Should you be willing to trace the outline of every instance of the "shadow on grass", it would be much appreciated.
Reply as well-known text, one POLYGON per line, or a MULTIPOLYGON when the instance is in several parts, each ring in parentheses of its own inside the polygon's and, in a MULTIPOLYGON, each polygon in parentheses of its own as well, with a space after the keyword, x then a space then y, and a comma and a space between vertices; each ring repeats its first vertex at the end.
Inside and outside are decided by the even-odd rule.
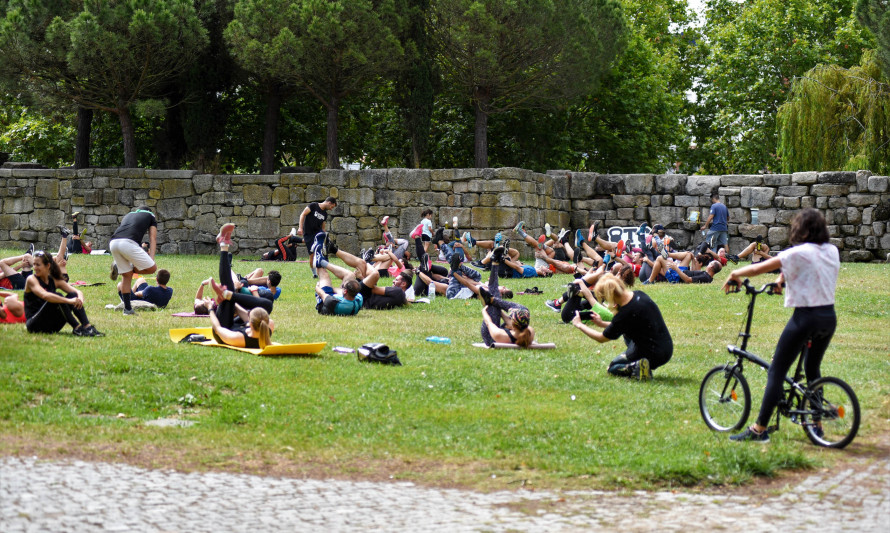
POLYGON ((700 377, 677 376, 661 376, 656 374, 653 378, 653 382, 661 385, 678 386, 690 386, 694 385, 697 387, 702 381, 700 377))

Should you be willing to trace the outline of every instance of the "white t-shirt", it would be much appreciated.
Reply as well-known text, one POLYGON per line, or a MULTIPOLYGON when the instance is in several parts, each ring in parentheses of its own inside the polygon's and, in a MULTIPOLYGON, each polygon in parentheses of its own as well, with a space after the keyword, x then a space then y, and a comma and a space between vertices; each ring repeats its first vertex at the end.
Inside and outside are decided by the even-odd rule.
POLYGON ((423 218, 421 222, 422 226, 422 233, 427 236, 431 238, 433 236, 432 229, 433 225, 431 220, 427 218, 423 218))
POLYGON ((785 307, 814 307, 834 304, 837 279, 840 265, 838 249, 834 245, 827 243, 822 244, 802 243, 779 253, 777 257, 780 259, 787 287, 785 294, 785 307))

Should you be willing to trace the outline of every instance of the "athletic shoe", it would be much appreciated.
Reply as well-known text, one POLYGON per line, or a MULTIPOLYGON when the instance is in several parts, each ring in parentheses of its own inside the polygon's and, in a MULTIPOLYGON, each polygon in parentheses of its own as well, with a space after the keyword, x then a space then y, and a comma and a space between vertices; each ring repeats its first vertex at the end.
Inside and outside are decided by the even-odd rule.
POLYGON ((616 256, 620 256, 624 251, 626 246, 624 240, 619 240, 618 244, 617 242, 615 253, 616 251, 616 256))
POLYGON ((546 235, 541 235, 538 239, 538 248, 542 250, 545 248, 545 243, 547 238, 546 235))
POLYGON ((743 432, 729 437, 730 440, 736 442, 743 442, 747 441, 764 443, 768 443, 770 440, 768 431, 763 431, 762 433, 758 433, 749 427, 743 432))
POLYGON ((92 325, 91 325, 87 327, 86 326, 85 331, 88 335, 86 336, 97 337, 103 337, 106 335, 105 334, 99 331, 92 325))
POLYGON ((72 332, 73 335, 76 336, 82 337, 86 337, 90 336, 87 331, 87 329, 82 326, 77 326, 79 327, 74 328, 72 332))
POLYGON ((314 248, 314 263, 318 268, 319 261, 323 259, 327 261, 327 257, 324 251, 327 249, 328 235, 325 231, 319 234, 321 237, 320 241, 317 235, 316 242, 314 248))
POLYGON ((632 377, 641 381, 649 381, 651 377, 650 365, 648 359, 642 358, 636 362, 633 366, 632 373, 632 377))
POLYGON ((381 219, 380 223, 381 225, 386 226, 388 222, 389 218, 389 216, 385 216, 381 219))
POLYGON ((87 230, 85 227, 81 232, 79 236, 79 238, 82 242, 87 232, 87 230))
POLYGON ((513 229, 514 232, 518 234, 522 229, 524 225, 524 221, 520 221, 513 229))
POLYGON ((443 227, 439 227, 434 234, 433 241, 434 243, 438 245, 438 243, 443 242, 445 241, 444 234, 444 229, 443 227))
POLYGON ((456 252, 451 255, 450 261, 450 267, 453 272, 459 272, 461 263, 461 258, 459 253, 456 252))
POLYGON ((127 308, 123 309, 123 315, 135 315, 135 310, 131 308, 132 309, 125 309, 127 308))
POLYGON ((498 264, 502 262, 504 257, 505 250, 506 250, 504 246, 498 246, 492 250, 492 255, 491 260, 492 264, 498 264))
POLYGON ((651 283, 649 280, 645 280, 640 284, 645 285, 647 285, 651 283))
POLYGON ((584 241, 583 231, 581 229, 577 229, 579 230, 576 230, 575 241, 575 248, 579 248, 584 241))
POLYGON ((605 253, 603 257, 603 264, 608 267, 608 265, 611 261, 612 257, 609 253, 605 253))
POLYGON ((546 306, 555 312, 560 312, 561 310, 561 301, 560 303, 558 298, 553 300, 546 300, 545 303, 546 306))
POLYGON ((33 243, 32 242, 29 246, 28 251, 27 249, 26 254, 28 254, 33 255, 35 248, 33 243))
POLYGON ((81 213, 80 211, 76 211, 71 214, 72 220, 76 220, 81 213))
POLYGON ((339 250, 339 247, 333 239, 326 239, 326 246, 325 255, 328 256, 332 255, 336 255, 339 250))
POLYGON ((66 247, 64 251, 64 259, 67 261, 69 257, 69 249, 66 247))
POLYGON ((589 241, 593 241, 596 235, 596 232, 599 224, 598 222, 594 222, 590 227, 587 239, 589 241))
POLYGON ((483 286, 479 286, 479 296, 483 301, 485 306, 491 305, 492 301, 492 295, 489 291, 487 287, 483 286))
POLYGON ((500 233, 502 232, 497 232, 494 238, 494 242, 495 246, 501 245, 500 244, 503 239, 503 235, 500 233))
POLYGON ((117 267, 116 263, 113 262, 110 273, 110 278, 112 281, 116 281, 119 275, 118 267, 117 267))
POLYGON ((458 218, 457 216, 453 216, 452 223, 453 221, 453 228, 455 228, 455 230, 458 226, 458 218))
POLYGON ((388 245, 389 244, 393 243, 392 242, 391 234, 388 232, 384 232, 383 237, 384 243, 388 245))
POLYGON ((413 239, 419 238, 422 234, 423 225, 422 223, 417 225, 410 235, 410 238, 413 239))
POLYGON ((371 247, 366 250, 362 250, 362 259, 367 263, 372 263, 373 261, 374 255, 374 251, 371 247))
POLYGON ((666 246, 665 248, 664 244, 661 248, 661 252, 660 253, 663 258, 668 259, 670 258, 669 253, 666 246))
POLYGON ((663 241, 664 243, 665 248, 671 248, 671 243, 673 242, 673 238, 669 236, 666 236, 663 241))
POLYGON ((473 239, 470 233, 471 232, 465 232, 461 240, 463 242, 469 245, 470 248, 474 248, 476 243, 475 239, 473 239))
POLYGON ((637 231, 637 235, 641 237, 642 237, 647 234, 648 226, 647 222, 643 222, 639 227, 637 231))
POLYGON ((428 276, 431 271, 432 264, 432 260, 431 259, 427 253, 424 253, 421 259, 422 263, 426 268, 426 272, 428 276))
POLYGON ((561 229, 558 235, 558 241, 565 244, 566 241, 564 239, 569 232, 569 230, 564 229, 566 228, 561 228, 561 229))
POLYGON ((645 244, 646 246, 651 248, 652 242, 652 235, 647 235, 645 238, 645 244))
POLYGON ((568 283, 566 293, 569 299, 573 298, 579 294, 581 289, 579 285, 573 282, 573 283, 568 283))
POLYGON ((218 236, 217 235, 216 240, 219 244, 230 245, 232 244, 231 237, 233 231, 236 226, 232 223, 226 223, 220 228, 218 236))
POLYGON ((732 254, 726 254, 726 258, 734 264, 738 264, 738 263, 740 259, 738 255, 732 254))
POLYGON ((291 236, 297 236, 297 232, 296 228, 292 227, 289 234, 291 236))
POLYGON ((545 223, 544 230, 544 234, 549 238, 552 229, 549 223, 545 223))
POLYGON ((71 230, 70 230, 65 227, 61 225, 56 226, 59 230, 62 237, 65 238, 69 237, 71 233, 71 230))
POLYGON ((510 248, 511 241, 509 238, 505 238, 502 245, 503 245, 505 252, 506 253, 510 248))
POLYGON ((582 259, 581 255, 582 253, 580 247, 576 247, 574 250, 573 261, 576 264, 580 263, 581 259, 582 259))
POLYGON ((484 269, 486 268, 486 265, 479 260, 472 260, 470 264, 475 267, 477 268, 484 269))

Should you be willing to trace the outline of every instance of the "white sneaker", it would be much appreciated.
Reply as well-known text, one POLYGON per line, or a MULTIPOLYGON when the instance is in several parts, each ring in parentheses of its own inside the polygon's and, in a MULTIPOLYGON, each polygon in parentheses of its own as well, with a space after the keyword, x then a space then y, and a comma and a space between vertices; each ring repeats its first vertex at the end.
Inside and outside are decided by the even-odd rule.
POLYGON ((292 227, 289 234, 291 236, 296 236, 297 234, 296 228, 294 228, 292 227))
POLYGON ((544 232, 545 236, 549 239, 551 234, 551 227, 549 223, 545 223, 544 229, 545 231, 544 232))

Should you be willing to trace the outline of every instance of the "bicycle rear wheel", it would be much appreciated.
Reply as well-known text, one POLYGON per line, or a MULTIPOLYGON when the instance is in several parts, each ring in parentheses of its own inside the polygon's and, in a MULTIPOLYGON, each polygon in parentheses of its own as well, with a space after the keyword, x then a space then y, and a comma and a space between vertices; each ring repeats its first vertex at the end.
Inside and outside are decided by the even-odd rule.
POLYGON ((824 377, 815 381, 808 387, 810 394, 806 395, 802 402, 802 426, 808 438, 816 445, 834 448, 843 448, 851 442, 857 434, 860 422, 860 409, 857 397, 851 387, 843 381, 834 377, 824 377))
POLYGON ((699 396, 699 406, 702 417, 707 426, 713 430, 721 432, 727 432, 737 430, 743 427, 749 417, 751 406, 751 400, 749 387, 746 380, 740 371, 728 364, 713 368, 706 375, 701 384, 699 396))

